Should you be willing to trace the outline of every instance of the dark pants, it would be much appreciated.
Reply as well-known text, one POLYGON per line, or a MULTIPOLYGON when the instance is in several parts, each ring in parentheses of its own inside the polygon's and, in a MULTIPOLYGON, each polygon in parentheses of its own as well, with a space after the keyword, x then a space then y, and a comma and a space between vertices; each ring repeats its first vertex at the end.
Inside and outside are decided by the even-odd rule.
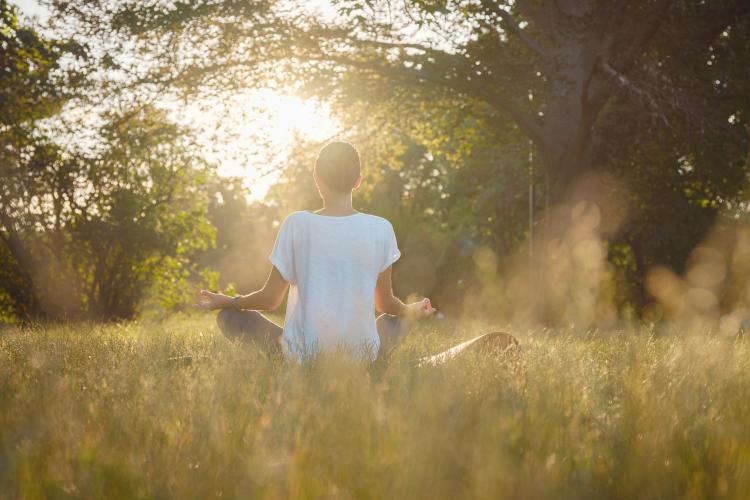
MULTIPOLYGON (((239 340, 246 344, 254 343, 262 345, 267 343, 276 353, 281 351, 281 339, 283 328, 270 321, 258 311, 239 311, 235 309, 222 309, 217 316, 217 323, 222 333, 230 340, 239 340)), ((378 353, 378 358, 386 357, 389 351, 402 343, 411 329, 412 323, 411 319, 384 314, 376 319, 377 330, 380 340, 380 347, 378 353)))
POLYGON ((247 310, 241 312, 235 309, 222 309, 217 316, 217 323, 224 336, 231 340, 238 340, 247 345, 254 343, 260 345, 267 345, 275 351, 280 351, 283 328, 270 321, 259 312, 247 310))

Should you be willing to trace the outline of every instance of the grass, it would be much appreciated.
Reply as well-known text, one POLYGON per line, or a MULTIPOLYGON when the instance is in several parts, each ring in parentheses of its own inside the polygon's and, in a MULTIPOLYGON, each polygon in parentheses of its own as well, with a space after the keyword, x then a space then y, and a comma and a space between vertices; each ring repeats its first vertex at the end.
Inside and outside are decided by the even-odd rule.
POLYGON ((244 351, 219 336, 208 317, 158 325, 67 325, 24 330, 9 328, 0 331, 0 498, 179 498, 446 498, 641 498, 748 498, 750 494, 750 350, 746 342, 670 334, 657 338, 646 331, 583 334, 548 330, 514 332, 524 344, 521 362, 470 355, 437 367, 417 367, 415 360, 487 330, 485 325, 470 325, 461 330, 436 322, 423 324, 389 362, 367 366, 349 363, 347 353, 335 352, 290 365, 268 359, 259 349, 244 351))

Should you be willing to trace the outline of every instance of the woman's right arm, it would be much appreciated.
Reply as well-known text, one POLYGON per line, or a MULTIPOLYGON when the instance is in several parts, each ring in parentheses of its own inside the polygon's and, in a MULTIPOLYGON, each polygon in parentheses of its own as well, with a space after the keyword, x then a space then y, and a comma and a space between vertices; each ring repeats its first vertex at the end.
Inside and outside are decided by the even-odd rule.
MULTIPOLYGON (((237 296, 237 305, 240 309, 247 310, 274 310, 279 306, 289 285, 284 279, 278 269, 274 266, 264 287, 260 290, 244 296, 237 296)), ((233 306, 234 297, 227 296, 222 294, 217 294, 202 290, 200 302, 194 306, 196 309, 215 310, 235 307, 233 306), (210 299, 204 303, 204 297, 210 299)))
POLYGON ((392 266, 390 266, 378 276, 375 292, 375 309, 379 312, 396 316, 406 316, 415 319, 422 319, 427 317, 437 310, 431 307, 430 300, 426 298, 419 302, 407 305, 393 295, 391 279, 392 273, 392 266))

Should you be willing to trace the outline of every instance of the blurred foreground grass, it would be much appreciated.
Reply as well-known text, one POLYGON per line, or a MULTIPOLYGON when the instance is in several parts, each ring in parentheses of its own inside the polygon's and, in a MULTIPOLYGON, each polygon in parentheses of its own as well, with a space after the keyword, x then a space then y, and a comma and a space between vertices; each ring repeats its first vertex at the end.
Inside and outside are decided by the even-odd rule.
POLYGON ((58 326, 28 330, 0 329, 0 499, 40 498, 446 498, 750 498, 750 350, 747 343, 673 334, 656 339, 647 332, 578 334, 552 331, 514 332, 524 344, 521 362, 470 355, 438 367, 416 367, 415 360, 488 330, 481 324, 458 330, 431 322, 421 326, 387 364, 358 365, 347 362, 345 353, 333 353, 297 364, 277 363, 256 350, 246 352, 217 335, 211 316, 160 325, 58 326))

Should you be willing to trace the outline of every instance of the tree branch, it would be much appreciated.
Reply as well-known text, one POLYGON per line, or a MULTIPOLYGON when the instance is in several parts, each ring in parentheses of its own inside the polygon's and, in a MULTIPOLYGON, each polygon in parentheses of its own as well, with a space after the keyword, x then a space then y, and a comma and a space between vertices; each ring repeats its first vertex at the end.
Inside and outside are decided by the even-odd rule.
POLYGON ((537 123, 519 106, 510 100, 503 98, 493 89, 481 82, 472 81, 470 85, 472 90, 479 91, 483 100, 495 108, 508 114, 516 123, 523 133, 536 143, 544 146, 547 142, 543 133, 543 127, 537 123))
POLYGON ((729 94, 721 94, 711 97, 712 100, 722 101, 733 100, 743 100, 748 98, 748 95, 743 93, 733 93, 729 94))
POLYGON ((518 25, 509 12, 501 8, 490 0, 482 0, 482 5, 487 10, 499 16, 508 26, 510 30, 520 38, 525 45, 542 58, 543 62, 547 65, 551 60, 551 58, 547 51, 533 39, 518 25))
POLYGON ((420 44, 412 43, 399 43, 376 41, 370 41, 358 40, 353 44, 356 45, 362 42, 366 45, 375 45, 388 48, 396 48, 400 49, 409 48, 426 52, 434 53, 437 52, 443 53, 442 51, 431 48, 420 44))
POLYGON ((734 22, 738 21, 742 17, 747 16, 750 12, 750 3, 744 3, 730 7, 722 11, 717 15, 711 16, 713 17, 711 25, 706 28, 701 36, 701 42, 704 44, 709 44, 715 40, 715 38, 734 22))
POLYGON ((581 5, 581 2, 574 1, 568 0, 554 0, 553 3, 559 12, 566 16, 583 17, 586 13, 586 6, 581 5))
POLYGON ((655 98, 648 92, 644 91, 633 85, 627 77, 617 72, 605 62, 602 65, 602 69, 608 74, 613 77, 620 86, 627 89, 634 94, 648 102, 652 107, 656 112, 657 110, 665 125, 668 127, 669 123, 666 117, 659 107, 655 98))
POLYGON ((548 28, 549 26, 548 20, 542 15, 540 11, 530 6, 527 0, 516 0, 516 4, 523 15, 527 17, 533 21, 537 25, 541 28, 548 28))
POLYGON ((624 37, 624 44, 627 48, 623 51, 624 61, 629 61, 647 45, 648 45, 660 26, 662 17, 676 0, 659 0, 651 13, 643 20, 636 21, 633 26, 624 37))
POLYGON ((335 62, 344 65, 372 71, 378 74, 427 81, 440 86, 452 86, 458 90, 471 94, 479 93, 481 98, 496 109, 509 115, 516 123, 523 132, 533 140, 541 144, 544 143, 542 127, 538 124, 514 102, 502 97, 496 91, 480 81, 461 82, 453 80, 449 80, 444 77, 437 76, 427 71, 407 68, 402 68, 352 60, 346 57, 330 57, 335 62))
POLYGON ((625 16, 631 0, 620 0, 616 3, 604 3, 598 11, 599 21, 599 35, 600 39, 604 39, 605 34, 610 30, 617 31, 617 28, 612 25, 621 23, 625 16))

